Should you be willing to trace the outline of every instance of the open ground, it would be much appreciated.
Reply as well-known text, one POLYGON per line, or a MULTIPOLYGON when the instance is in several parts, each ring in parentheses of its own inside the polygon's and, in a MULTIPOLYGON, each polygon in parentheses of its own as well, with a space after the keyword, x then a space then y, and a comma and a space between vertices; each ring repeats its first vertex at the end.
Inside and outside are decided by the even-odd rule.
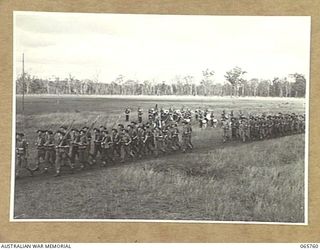
MULTIPOLYGON (((33 177, 26 176, 15 181, 14 200, 14 217, 18 219, 120 219, 177 220, 242 221, 273 222, 291 222, 300 223, 304 222, 305 202, 304 174, 305 138, 303 134, 288 136, 281 138, 245 143, 236 142, 222 143, 222 132, 220 128, 212 128, 200 129, 193 123, 193 142, 195 149, 189 154, 172 154, 156 158, 151 158, 101 168, 97 166, 71 174, 65 169, 62 177, 54 178, 51 171, 46 175, 38 174, 33 177)), ((157 103, 159 107, 189 108, 194 109, 199 107, 213 109, 216 117, 220 117, 222 110, 249 113, 305 112, 305 99, 265 98, 228 98, 204 99, 180 98, 176 100, 156 97, 156 100, 145 98, 114 98, 26 96, 24 114, 22 115, 21 97, 16 98, 16 130, 25 132, 30 145, 30 164, 34 164, 35 152, 36 129, 55 128, 67 120, 75 119, 75 127, 89 125, 94 118, 100 115, 97 125, 106 125, 110 127, 122 114, 118 122, 124 122, 124 110, 128 105, 132 110, 132 120, 137 120, 137 108, 142 106, 146 120, 148 109, 157 103)))

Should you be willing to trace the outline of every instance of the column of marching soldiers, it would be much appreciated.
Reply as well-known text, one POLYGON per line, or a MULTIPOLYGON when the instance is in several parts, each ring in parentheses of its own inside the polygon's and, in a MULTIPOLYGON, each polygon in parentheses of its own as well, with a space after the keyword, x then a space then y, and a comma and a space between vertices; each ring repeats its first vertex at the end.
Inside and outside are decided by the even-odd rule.
POLYGON ((114 164, 118 162, 125 162, 151 156, 157 157, 161 155, 180 151, 185 152, 190 151, 194 148, 191 140, 192 126, 198 123, 201 130, 208 127, 215 128, 219 127, 223 130, 222 137, 223 142, 238 140, 244 142, 278 137, 305 132, 305 116, 292 113, 263 114, 246 116, 240 111, 238 115, 234 115, 232 110, 228 115, 224 110, 219 120, 215 116, 213 111, 198 109, 193 110, 182 108, 178 110, 172 108, 168 110, 160 109, 156 106, 148 110, 148 121, 143 122, 143 110, 138 107, 138 121, 130 121, 130 109, 126 107, 125 114, 126 127, 120 123, 115 127, 121 115, 108 130, 106 126, 94 127, 99 117, 92 122, 91 126, 83 126, 80 130, 74 127, 74 120, 68 125, 62 124, 57 130, 36 130, 37 138, 36 147, 37 151, 35 168, 30 168, 28 162, 28 143, 24 138, 24 133, 16 133, 16 176, 19 177, 19 171, 24 168, 28 170, 32 176, 35 171, 47 172, 49 167, 55 169, 55 176, 60 176, 61 168, 67 166, 73 171, 78 161, 80 170, 97 163, 98 157, 102 167, 114 164), (41 170, 40 165, 45 166, 41 170), (178 125, 182 124, 182 128, 178 125))

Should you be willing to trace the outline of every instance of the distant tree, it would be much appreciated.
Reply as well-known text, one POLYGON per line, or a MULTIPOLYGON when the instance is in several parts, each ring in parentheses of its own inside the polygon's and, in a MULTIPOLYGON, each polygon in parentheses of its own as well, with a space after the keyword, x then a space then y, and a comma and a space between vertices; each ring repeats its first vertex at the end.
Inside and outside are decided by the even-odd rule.
POLYGON ((203 93, 205 96, 210 95, 212 95, 214 90, 214 80, 215 72, 212 70, 207 69, 203 71, 202 72, 203 78, 200 83, 201 84, 203 85, 203 89, 204 93, 203 93))
POLYGON ((238 66, 234 68, 226 72, 226 73, 224 76, 229 83, 231 84, 232 88, 232 90, 231 95, 235 95, 238 96, 239 88, 240 84, 243 84, 243 75, 248 72, 243 70, 239 67, 238 66))
POLYGON ((292 88, 292 96, 295 97, 304 97, 306 93, 306 79, 304 75, 303 74, 295 73, 290 75, 294 80, 292 88))
POLYGON ((249 83, 252 97, 253 96, 257 96, 257 91, 259 83, 259 79, 255 78, 254 78, 250 80, 249 79, 249 83))

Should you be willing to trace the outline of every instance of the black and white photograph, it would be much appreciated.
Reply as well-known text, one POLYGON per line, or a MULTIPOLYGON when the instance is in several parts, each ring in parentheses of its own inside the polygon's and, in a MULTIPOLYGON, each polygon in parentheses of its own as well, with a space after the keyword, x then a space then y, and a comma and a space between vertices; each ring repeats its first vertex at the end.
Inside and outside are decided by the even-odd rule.
POLYGON ((200 223, 244 223, 308 225, 308 139, 311 17, 305 16, 236 16, 87 13, 14 11, 13 34, 13 100, 11 190, 11 202, 10 221, 32 221, 171 222, 200 223))

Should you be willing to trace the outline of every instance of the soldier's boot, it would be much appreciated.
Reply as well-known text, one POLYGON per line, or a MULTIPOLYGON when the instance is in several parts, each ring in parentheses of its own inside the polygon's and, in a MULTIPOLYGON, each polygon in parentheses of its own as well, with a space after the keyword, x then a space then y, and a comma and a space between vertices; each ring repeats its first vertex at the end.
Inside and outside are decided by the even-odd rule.
POLYGON ((55 177, 57 177, 61 175, 60 172, 60 170, 56 170, 56 172, 54 176, 55 177))
POLYGON ((33 169, 29 169, 33 172, 40 170, 40 160, 36 163, 36 167, 33 169))
POLYGON ((115 161, 113 157, 112 156, 108 156, 107 160, 108 158, 108 162, 114 163, 115 161))
MULTIPOLYGON (((76 164, 72 163, 70 164, 69 165, 72 175, 74 173, 75 165, 76 164)), ((67 164, 65 164, 65 167, 67 167, 67 164)))
POLYGON ((131 154, 129 154, 132 159, 134 159, 135 155, 131 150, 130 153, 131 154))
POLYGON ((29 172, 30 176, 33 176, 34 170, 33 170, 27 166, 26 165, 26 170, 29 172))
POLYGON ((93 155, 91 154, 89 154, 88 159, 88 163, 90 166, 94 165, 96 161, 95 160, 93 155))

